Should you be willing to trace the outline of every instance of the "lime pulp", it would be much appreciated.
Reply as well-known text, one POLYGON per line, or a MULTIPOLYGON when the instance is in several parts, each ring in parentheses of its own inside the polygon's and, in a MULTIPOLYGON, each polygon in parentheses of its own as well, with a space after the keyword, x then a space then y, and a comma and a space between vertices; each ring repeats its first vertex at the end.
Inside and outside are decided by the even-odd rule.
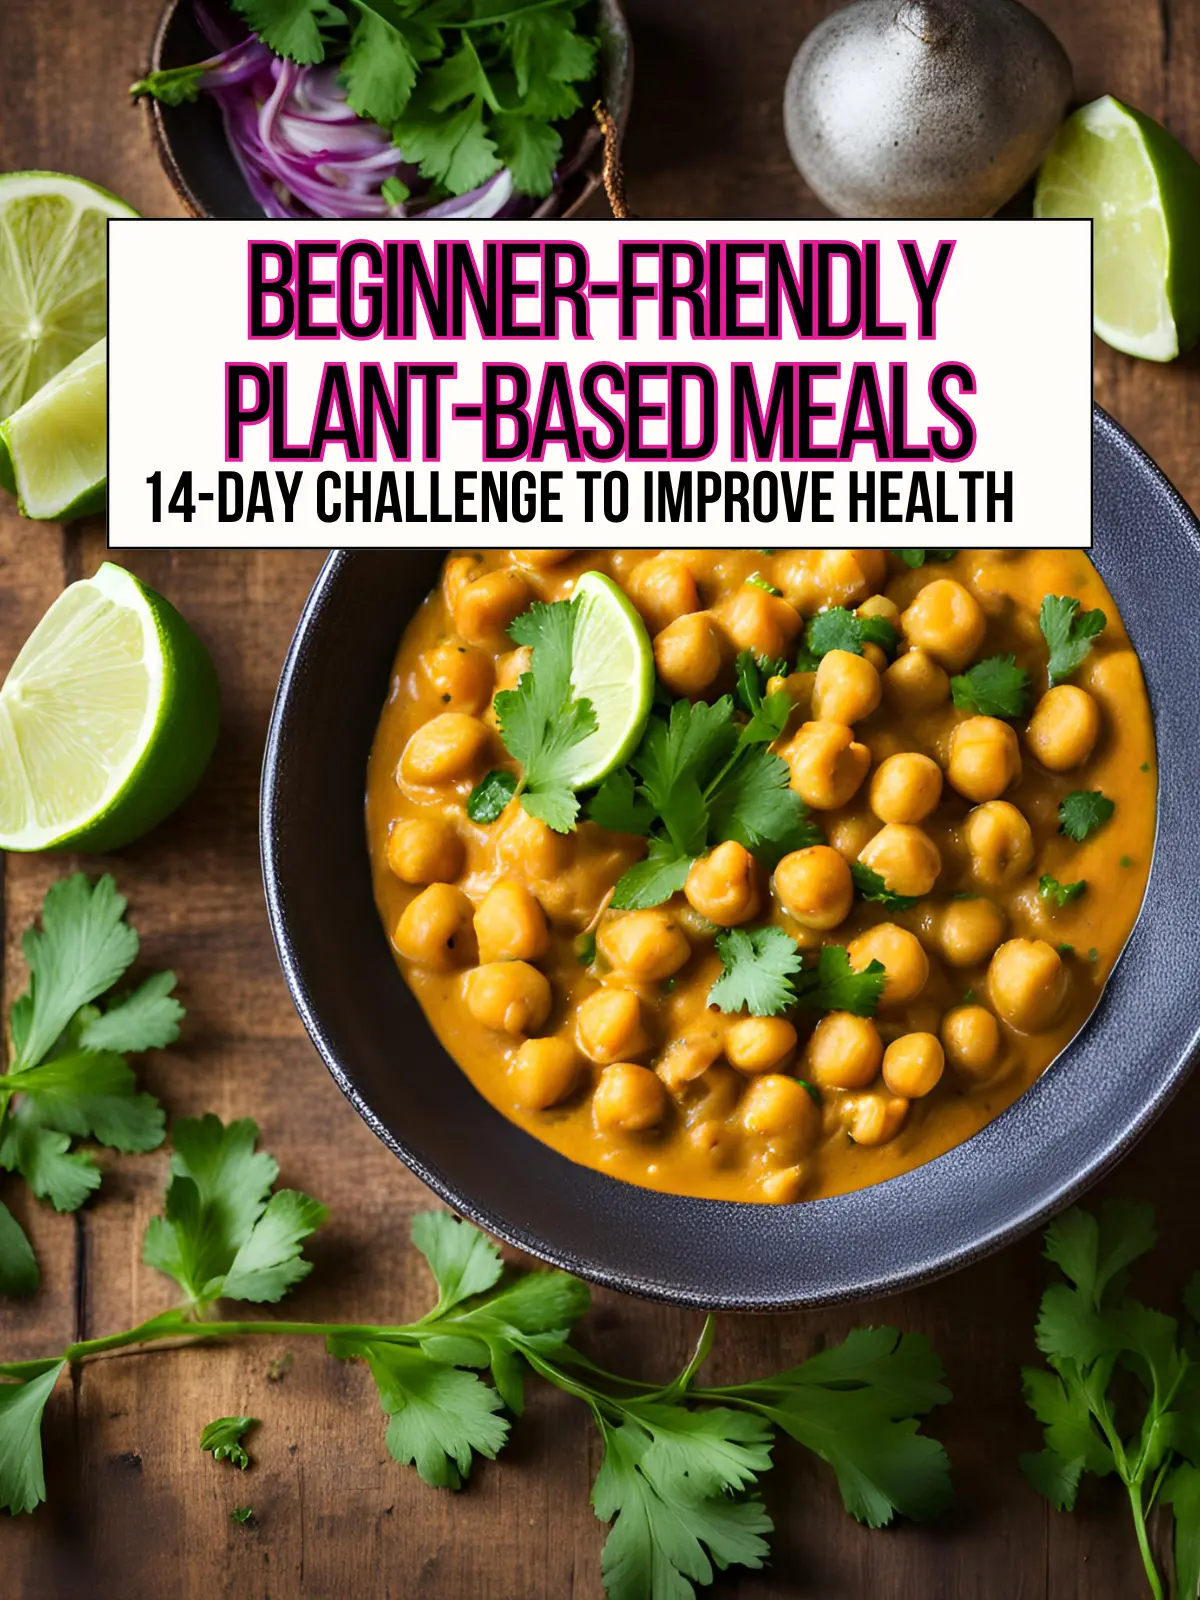
POLYGON ((63 521, 102 510, 106 499, 107 339, 102 339, 53 377, 0 426, 0 481, 17 493, 21 512, 32 518, 63 521))
POLYGON ((654 689, 654 656, 646 629, 634 606, 612 579, 592 570, 582 575, 572 591, 580 606, 573 636, 571 682, 575 694, 591 703, 598 725, 577 747, 572 786, 580 790, 596 783, 625 762, 638 743, 649 715, 654 689))

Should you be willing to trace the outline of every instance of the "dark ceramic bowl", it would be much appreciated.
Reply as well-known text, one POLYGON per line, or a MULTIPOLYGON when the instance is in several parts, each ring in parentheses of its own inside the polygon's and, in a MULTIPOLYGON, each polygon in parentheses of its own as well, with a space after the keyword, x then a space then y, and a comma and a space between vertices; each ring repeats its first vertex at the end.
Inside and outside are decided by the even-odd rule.
MULTIPOLYGON (((147 111, 160 160, 181 202, 194 217, 214 219, 255 220, 262 216, 228 144, 219 109, 211 97, 201 94, 196 102, 174 107, 147 100, 147 111)), ((536 210, 536 218, 561 218, 575 214, 600 183, 602 140, 589 108, 579 113, 563 133, 569 169, 560 187, 536 210)), ((601 41, 599 92, 622 134, 627 121, 632 91, 632 42, 620 0, 598 0, 598 33, 601 41)), ((184 66, 210 57, 215 50, 196 19, 194 0, 167 0, 152 41, 149 71, 184 66)), ((222 18, 220 0, 209 0, 208 9, 222 18)), ((229 35, 236 38, 240 26, 230 22, 229 35)))
POLYGON ((1094 418, 1094 561, 1114 594, 1144 667, 1156 719, 1161 778, 1156 852, 1141 918, 1091 1021, 1048 1072, 1007 1111, 965 1144, 906 1175, 850 1195, 780 1207, 681 1198, 642 1189, 575 1164, 504 1119, 443 1052, 394 964, 372 897, 364 830, 364 773, 396 646, 409 617, 436 579, 442 551, 341 552, 331 555, 305 607, 283 674, 266 747, 261 806, 262 855, 269 913, 284 972, 307 1029, 342 1091, 378 1136, 449 1205, 525 1251, 606 1285, 700 1308, 779 1309, 878 1295, 933 1279, 1001 1246, 1064 1205, 1119 1157, 1161 1111, 1184 1078, 1199 1037, 1200 998, 1192 949, 1200 918, 1200 822, 1194 794, 1200 718, 1196 648, 1162 629, 1163 596, 1192 611, 1200 607, 1200 527, 1154 464, 1098 409, 1094 418))

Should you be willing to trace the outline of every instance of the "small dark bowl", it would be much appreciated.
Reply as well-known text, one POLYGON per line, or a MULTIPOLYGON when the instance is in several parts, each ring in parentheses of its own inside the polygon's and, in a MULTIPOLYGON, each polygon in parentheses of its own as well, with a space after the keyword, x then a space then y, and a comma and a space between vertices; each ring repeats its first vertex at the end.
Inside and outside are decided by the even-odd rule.
POLYGON ((1200 827, 1194 793, 1200 717, 1196 647, 1162 628, 1163 596, 1185 613, 1200 609, 1200 527, 1156 466, 1098 409, 1094 421, 1094 560, 1113 593, 1142 661, 1154 709, 1161 771, 1157 846, 1141 918, 1089 1024, 1046 1074, 1007 1111, 963 1145, 908 1174, 851 1195, 780 1207, 681 1198, 638 1188, 571 1162, 502 1117, 443 1052, 395 965, 372 899, 363 815, 365 768, 399 636, 438 572, 441 551, 333 553, 306 604, 281 680, 266 751, 261 806, 262 855, 270 918, 287 982, 310 1034, 342 1091, 378 1136, 449 1205, 525 1251, 606 1285, 682 1304, 725 1309, 784 1309, 893 1292, 949 1272, 1017 1237, 1068 1202, 1120 1156, 1161 1111, 1184 1078, 1200 1036, 1194 941, 1200 922, 1200 827))
MULTIPOLYGON (((195 218, 253 220, 264 216, 249 189, 227 141, 220 112, 212 97, 201 94, 196 102, 172 108, 148 99, 147 112, 160 160, 182 204, 195 218)), ((599 185, 602 141, 588 105, 563 131, 569 169, 558 189, 538 206, 535 218, 561 218, 575 214, 599 185)), ((628 118, 633 82, 632 40, 620 0, 597 0, 598 32, 601 43, 598 93, 623 133, 628 118)), ((167 0, 152 41, 150 71, 178 67, 201 61, 215 53, 196 19, 194 0, 167 0)), ((229 21, 229 35, 236 38, 245 25, 229 21)), ((222 17, 219 0, 208 9, 222 17)))

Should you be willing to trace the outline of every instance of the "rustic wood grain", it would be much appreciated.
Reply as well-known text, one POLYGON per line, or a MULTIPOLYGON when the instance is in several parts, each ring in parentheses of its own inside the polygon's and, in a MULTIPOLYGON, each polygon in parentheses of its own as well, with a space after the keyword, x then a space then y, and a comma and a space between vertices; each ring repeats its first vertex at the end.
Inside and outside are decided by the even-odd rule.
MULTIPOLYGON (((385 1456, 382 1418, 366 1375, 280 1339, 256 1345, 105 1359, 60 1386, 47 1412, 48 1504, 32 1517, 0 1523, 0 1600, 192 1600, 376 1600, 598 1600, 601 1532, 586 1503, 598 1453, 580 1409, 562 1395, 537 1393, 500 1465, 484 1464, 462 1496, 430 1491, 385 1456), (199 1455, 199 1430, 211 1417, 235 1411, 263 1417, 245 1477, 199 1455), (227 1512, 252 1503, 258 1526, 236 1527, 227 1512), (290 1370, 273 1379, 270 1364, 291 1353, 290 1370)), ((292 1299, 295 1316, 405 1318, 423 1308, 428 1287, 405 1242, 407 1220, 428 1198, 342 1101, 303 1034, 274 961, 258 878, 256 799, 263 736, 279 665, 319 557, 311 554, 150 554, 127 563, 184 609, 214 654, 226 697, 221 745, 200 790, 170 823, 111 863, 142 934, 144 964, 177 968, 190 1015, 183 1040, 144 1069, 174 1114, 255 1115, 287 1181, 328 1201, 333 1219, 312 1250, 318 1269, 292 1299)), ((712 1368, 718 1378, 747 1377, 793 1361, 857 1323, 886 1321, 929 1334, 944 1357, 957 1398, 934 1422, 955 1463, 958 1505, 936 1528, 871 1535, 845 1518, 824 1468, 786 1443, 765 1491, 778 1528, 770 1572, 725 1578, 715 1592, 748 1600, 944 1597, 960 1600, 1126 1600, 1141 1593, 1139 1563, 1116 1489, 1091 1486, 1074 1518, 1054 1515, 1020 1481, 1014 1456, 1036 1442, 1017 1390, 1044 1271, 1033 1239, 935 1286, 886 1302, 809 1316, 722 1319, 712 1368)), ((787 158, 778 107, 789 58, 804 31, 831 7, 819 0, 631 0, 639 78, 628 147, 630 201, 642 216, 691 218, 814 215, 818 210, 787 158)), ((156 0, 22 7, 3 6, 5 72, 0 168, 53 167, 95 178, 150 215, 176 214, 141 115, 123 104, 124 87, 144 65, 156 0)), ((140 1236, 162 1190, 164 1155, 108 1158, 102 1194, 74 1218, 14 1200, 38 1247, 45 1283, 33 1302, 0 1305, 0 1351, 12 1357, 56 1352, 68 1340, 122 1328, 168 1303, 166 1284, 139 1264, 140 1236)), ((1200 151, 1200 8, 1191 0, 1046 0, 1038 6, 1072 53, 1081 98, 1110 90, 1147 109, 1200 151)), ((1096 393, 1194 502, 1200 502, 1200 357, 1161 370, 1096 347, 1096 393)), ((1194 1129, 1200 1109, 1197 1081, 1101 1190, 1157 1202, 1165 1241, 1149 1287, 1169 1300, 1196 1261, 1194 1129)), ((93 570, 106 553, 100 522, 62 531, 24 524, 0 507, 0 672, 62 584, 93 570)), ((603 1294, 587 1327, 594 1354, 636 1372, 662 1373, 678 1365, 699 1327, 695 1316, 603 1294)), ((23 983, 18 940, 49 882, 73 862, 10 858, 3 866, 5 1004, 23 983)))

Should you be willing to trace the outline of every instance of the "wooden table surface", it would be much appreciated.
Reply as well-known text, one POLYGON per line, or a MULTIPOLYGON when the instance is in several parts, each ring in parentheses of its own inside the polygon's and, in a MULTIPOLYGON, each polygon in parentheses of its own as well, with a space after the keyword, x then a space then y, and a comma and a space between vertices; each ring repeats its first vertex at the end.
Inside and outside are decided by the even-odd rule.
MULTIPOLYGON (((151 1354, 90 1364, 51 1399, 46 1430, 50 1501, 36 1515, 0 1524, 0 1600, 166 1600, 223 1596, 278 1600, 596 1600, 603 1531, 587 1505, 597 1445, 576 1403, 538 1392, 500 1464, 484 1464, 461 1496, 429 1489, 386 1457, 381 1416, 368 1375, 298 1345, 287 1376, 272 1382, 267 1365, 289 1347, 279 1343, 151 1354), (242 1411, 264 1418, 245 1479, 199 1455, 198 1433, 209 1418, 242 1411), (228 1511, 249 1500, 260 1526, 235 1527, 228 1511)), ((408 1217, 430 1198, 343 1101, 303 1033, 275 961, 259 887, 256 811, 262 743, 279 666, 320 556, 308 553, 146 554, 127 563, 183 609, 212 650, 226 697, 222 737, 207 779, 182 811, 148 839, 106 862, 130 898, 147 965, 177 969, 189 1013, 183 1041, 143 1069, 171 1112, 256 1117, 284 1178, 327 1201, 333 1217, 311 1250, 318 1267, 289 1303, 297 1317, 402 1320, 426 1307, 427 1282, 405 1242, 408 1217)), ((1056 1515, 1022 1483, 1015 1457, 1037 1441, 1017 1388, 1044 1276, 1036 1238, 937 1285, 890 1301, 804 1316, 722 1319, 712 1369, 726 1380, 776 1370, 856 1324, 885 1321, 929 1334, 944 1358, 956 1400, 933 1420, 954 1461, 957 1507, 933 1529, 869 1533, 847 1519, 822 1465, 785 1443, 765 1491, 777 1527, 772 1570, 723 1579, 720 1596, 1131 1600, 1143 1592, 1138 1558, 1117 1487, 1090 1485, 1075 1517, 1056 1515)), ((778 108, 787 64, 803 33, 831 7, 822 0, 630 0, 639 79, 627 152, 630 201, 641 216, 695 218, 817 215, 787 156, 778 108)), ((67 0, 43 8, 5 0, 0 168, 52 168, 82 174, 115 190, 146 215, 175 215, 178 207, 153 155, 144 119, 122 97, 146 56, 158 0, 67 0)), ((105 1187, 83 1212, 61 1218, 5 1183, 5 1197, 29 1228, 43 1267, 44 1285, 32 1302, 0 1304, 0 1354, 10 1359, 58 1352, 67 1341, 119 1330, 169 1303, 167 1282, 139 1264, 141 1234, 161 1195, 166 1155, 104 1159, 105 1187)), ((1143 108, 1200 153, 1200 7, 1195 0, 1037 0, 1074 60, 1080 98, 1111 91, 1143 108)), ((1200 1261, 1196 1243, 1198 1077, 1100 1191, 1156 1201, 1164 1240, 1147 1289, 1168 1296, 1200 1261)), ((1096 347, 1096 395, 1157 459, 1185 495, 1200 505, 1200 360, 1160 369, 1096 347)), ((101 520, 63 529, 21 523, 6 498, 0 508, 0 672, 62 585, 91 572, 107 552, 101 520)), ((673 1372, 699 1329, 697 1316, 602 1294, 587 1328, 591 1348, 608 1363, 649 1374, 673 1372)), ((25 980, 18 938, 67 860, 11 858, 2 863, 6 1006, 25 980)))

